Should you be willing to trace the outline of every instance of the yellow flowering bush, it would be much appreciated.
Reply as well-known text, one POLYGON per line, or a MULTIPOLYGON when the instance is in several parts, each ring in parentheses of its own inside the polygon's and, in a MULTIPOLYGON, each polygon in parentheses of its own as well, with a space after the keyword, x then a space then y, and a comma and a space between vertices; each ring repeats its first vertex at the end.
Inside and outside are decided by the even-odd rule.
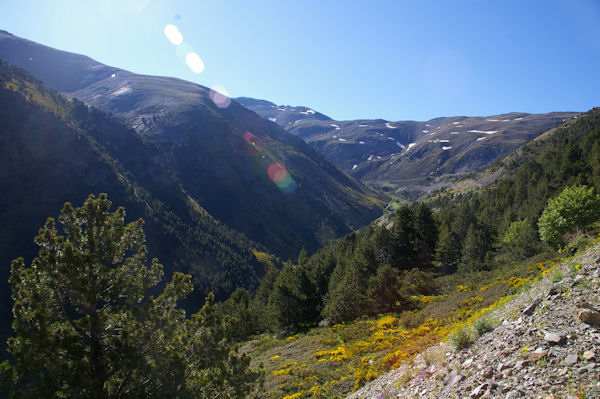
POLYGON ((514 277, 515 276, 511 277, 507 280, 507 284, 513 288, 516 289, 531 281, 531 279, 529 278, 522 278, 514 277))
POLYGON ((304 395, 304 393, 303 392, 300 392, 296 393, 284 396, 283 399, 297 399, 304 395))
POLYGON ((396 327, 400 324, 400 320, 398 318, 391 316, 384 316, 376 322, 376 324, 370 329, 373 330, 378 329, 378 330, 395 328, 396 327))

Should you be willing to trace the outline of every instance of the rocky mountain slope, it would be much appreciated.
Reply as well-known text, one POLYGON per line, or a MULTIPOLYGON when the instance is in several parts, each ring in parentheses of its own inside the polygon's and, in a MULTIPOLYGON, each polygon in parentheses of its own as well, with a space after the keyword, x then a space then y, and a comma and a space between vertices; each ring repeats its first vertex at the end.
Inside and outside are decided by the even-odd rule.
MULTIPOLYGON (((303 246, 311 252, 328 240, 365 225, 382 213, 381 196, 335 168, 302 140, 225 97, 218 97, 205 87, 178 79, 140 75, 101 64, 85 56, 63 52, 22 39, 5 32, 0 32, 0 58, 28 70, 52 88, 119 116, 142 137, 157 148, 166 170, 176 176, 183 190, 208 213, 283 257, 295 257, 303 246)), ((148 162, 141 154, 131 152, 126 155, 140 163, 148 162)))
POLYGON ((491 316, 499 325, 490 332, 484 334, 470 347, 457 352, 445 341, 420 354, 411 362, 370 383, 348 398, 405 398, 409 397, 430 398, 454 398, 458 397, 479 398, 597 398, 600 393, 600 245, 596 245, 584 254, 557 265, 555 269, 503 307, 496 310, 491 316))
POLYGON ((309 108, 276 105, 266 101, 247 98, 237 98, 241 104, 276 123, 305 140, 339 168, 365 182, 390 189, 399 188, 404 195, 409 195, 413 190, 416 196, 481 169, 563 121, 575 117, 578 113, 562 112, 543 114, 512 113, 482 117, 466 117, 462 116, 437 118, 424 122, 371 120, 336 121, 309 108))
POLYGON ((22 256, 28 264, 39 251, 34 239, 47 217, 57 217, 65 201, 79 207, 90 194, 107 193, 114 207, 125 206, 127 222, 143 217, 149 256, 159 258, 169 276, 174 270, 192 274, 195 290, 185 303, 188 309, 197 311, 209 289, 219 298, 225 298, 237 287, 255 288, 264 273, 264 265, 257 260, 253 251, 265 251, 264 247, 217 221, 183 189, 179 180, 166 164, 165 157, 156 145, 144 141, 115 117, 96 109, 90 109, 79 101, 69 102, 25 71, 0 61, 0 188, 0 320, 0 358, 12 315, 8 278, 11 260, 22 256))

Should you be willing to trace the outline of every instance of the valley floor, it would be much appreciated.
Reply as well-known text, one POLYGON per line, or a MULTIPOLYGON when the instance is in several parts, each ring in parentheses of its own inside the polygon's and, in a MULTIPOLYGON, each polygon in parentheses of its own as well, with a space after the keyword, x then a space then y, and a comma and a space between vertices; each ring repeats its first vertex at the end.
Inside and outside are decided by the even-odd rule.
POLYGON ((435 345, 391 372, 371 382, 348 398, 497 398, 600 398, 600 285, 600 245, 597 244, 584 254, 558 264, 553 270, 509 302, 491 312, 491 316, 499 325, 491 331, 481 335, 469 348, 457 352, 446 342, 435 345))

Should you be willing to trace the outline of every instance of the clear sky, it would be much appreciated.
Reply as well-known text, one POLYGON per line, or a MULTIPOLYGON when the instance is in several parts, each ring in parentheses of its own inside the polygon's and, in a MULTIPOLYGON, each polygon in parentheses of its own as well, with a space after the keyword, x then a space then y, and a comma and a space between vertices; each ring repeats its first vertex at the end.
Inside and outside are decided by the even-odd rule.
POLYGON ((336 119, 381 118, 391 120, 424 120, 440 116, 465 115, 489 115, 508 112, 586 111, 600 103, 600 0, 500 0, 496 1, 306 0, 301 1, 271 0, 0 0, 0 29, 52 47, 87 55, 103 63, 138 73, 180 77, 209 87, 222 86, 232 97, 245 96, 266 99, 279 104, 309 106, 336 119), (185 54, 196 52, 205 67, 201 72, 193 72, 185 61, 185 54), (182 36, 182 44, 173 45, 164 34, 166 25, 174 25, 182 36))

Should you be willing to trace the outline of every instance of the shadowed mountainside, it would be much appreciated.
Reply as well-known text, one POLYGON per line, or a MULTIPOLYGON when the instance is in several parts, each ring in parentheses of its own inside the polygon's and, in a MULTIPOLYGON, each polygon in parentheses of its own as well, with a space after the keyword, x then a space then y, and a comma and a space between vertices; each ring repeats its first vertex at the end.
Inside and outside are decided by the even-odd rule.
MULTIPOLYGON (((329 240, 366 224, 381 214, 382 196, 338 170, 300 139, 227 98, 219 103, 212 100, 210 90, 194 83, 172 78, 144 76, 103 65, 87 57, 56 50, 0 31, 0 57, 31 72, 52 88, 119 116, 142 137, 157 147, 167 168, 177 177, 182 189, 213 216, 284 257, 295 257, 303 246, 311 252, 329 240)), ((139 157, 131 151, 128 156, 139 157)))

